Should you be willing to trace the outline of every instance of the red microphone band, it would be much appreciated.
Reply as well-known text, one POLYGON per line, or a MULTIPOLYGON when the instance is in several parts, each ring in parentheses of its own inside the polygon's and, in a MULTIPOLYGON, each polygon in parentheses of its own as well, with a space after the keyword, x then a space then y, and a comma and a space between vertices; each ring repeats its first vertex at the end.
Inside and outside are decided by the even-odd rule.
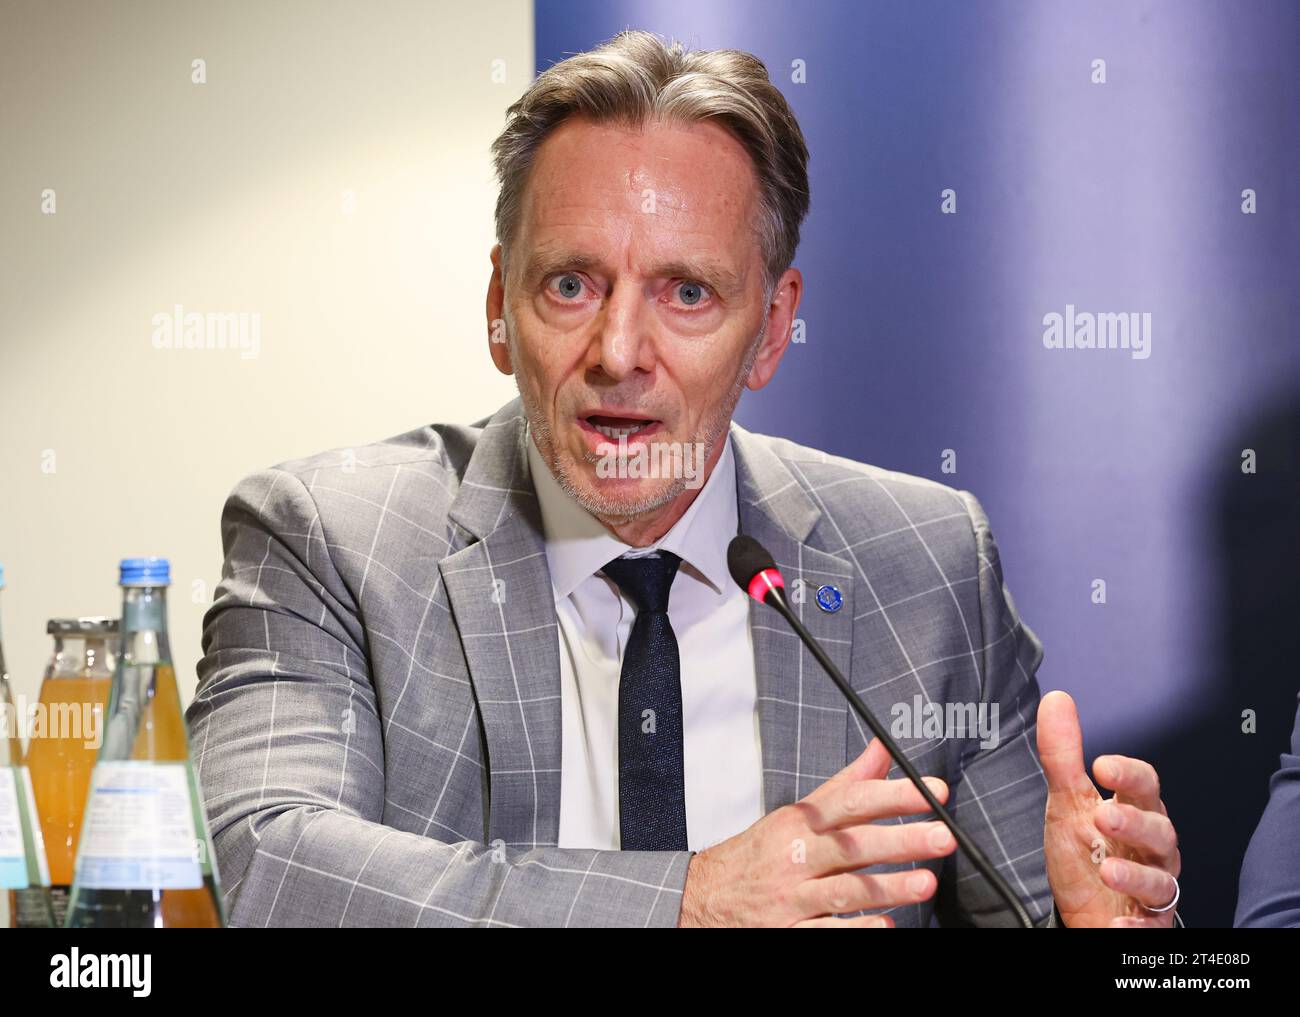
POLYGON ((766 603, 765 598, 770 591, 777 588, 784 588, 784 579, 777 568, 772 567, 761 570, 751 580, 748 586, 748 594, 761 603, 766 603))

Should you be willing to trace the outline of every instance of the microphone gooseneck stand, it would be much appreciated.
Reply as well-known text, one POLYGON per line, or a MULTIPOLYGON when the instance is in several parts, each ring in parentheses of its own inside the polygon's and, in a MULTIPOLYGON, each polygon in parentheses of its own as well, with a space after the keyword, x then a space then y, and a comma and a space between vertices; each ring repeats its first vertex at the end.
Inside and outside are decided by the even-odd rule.
POLYGON ((754 538, 742 534, 733 539, 728 549, 728 564, 734 580, 753 598, 778 610, 843 694, 856 713, 886 747, 890 755, 914 785, 937 816, 947 827, 972 863, 1006 903, 1023 928, 1033 928, 1034 924, 1024 906, 978 845, 956 822, 930 790, 914 766, 852 688, 833 662, 791 609, 784 592, 784 581, 770 553, 754 538))

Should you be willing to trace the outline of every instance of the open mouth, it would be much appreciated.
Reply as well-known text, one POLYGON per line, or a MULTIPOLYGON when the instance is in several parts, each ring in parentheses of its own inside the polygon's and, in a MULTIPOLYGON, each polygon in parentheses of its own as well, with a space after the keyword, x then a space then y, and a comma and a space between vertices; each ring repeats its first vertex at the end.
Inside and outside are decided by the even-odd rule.
POLYGON ((588 414, 577 418, 581 426, 607 438, 615 440, 653 430, 659 425, 659 421, 649 418, 595 414, 588 414))

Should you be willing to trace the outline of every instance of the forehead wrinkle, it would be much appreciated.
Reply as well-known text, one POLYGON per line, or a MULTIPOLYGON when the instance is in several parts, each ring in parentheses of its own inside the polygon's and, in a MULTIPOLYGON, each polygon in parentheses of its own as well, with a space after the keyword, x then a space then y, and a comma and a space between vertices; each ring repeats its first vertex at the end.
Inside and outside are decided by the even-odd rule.
MULTIPOLYGON (((690 178, 679 166, 669 165, 664 186, 654 187, 655 179, 662 179, 661 164, 675 162, 667 152, 640 152, 636 160, 615 167, 582 186, 559 171, 555 161, 569 154, 552 149, 549 163, 552 171, 533 179, 525 219, 532 219, 528 234, 547 233, 547 238, 531 248, 526 261, 532 280, 540 270, 612 268, 614 263, 602 265, 602 249, 622 263, 621 271, 633 273, 638 259, 652 276, 686 277, 709 285, 717 292, 742 293, 752 273, 747 245, 756 238, 752 215, 755 195, 751 186, 740 194, 710 178, 690 178), (642 192, 648 184, 655 195, 655 220, 642 211, 642 192), (746 250, 735 267, 729 265, 730 256, 738 245, 746 250), (720 253, 710 250, 714 239, 720 239, 728 250, 720 253), (596 246, 586 242, 583 233, 599 236, 596 246), (708 246, 708 253, 691 255, 708 246)), ((611 139, 617 147, 632 147, 628 138, 611 139)))
POLYGON ((685 213, 652 217, 638 211, 629 216, 609 215, 602 209, 567 205, 554 209, 554 219, 534 223, 536 231, 548 234, 532 246, 527 262, 531 266, 544 264, 555 270, 562 268, 612 267, 616 263, 629 273, 636 272, 635 260, 642 262, 651 276, 683 276, 707 282, 721 289, 742 290, 751 273, 750 259, 742 256, 734 267, 730 263, 733 246, 745 247, 755 238, 751 222, 737 219, 719 251, 713 241, 721 235, 718 230, 696 222, 684 222, 685 213), (622 253, 601 254, 605 250, 622 253), (581 214, 565 215, 569 210, 581 214))

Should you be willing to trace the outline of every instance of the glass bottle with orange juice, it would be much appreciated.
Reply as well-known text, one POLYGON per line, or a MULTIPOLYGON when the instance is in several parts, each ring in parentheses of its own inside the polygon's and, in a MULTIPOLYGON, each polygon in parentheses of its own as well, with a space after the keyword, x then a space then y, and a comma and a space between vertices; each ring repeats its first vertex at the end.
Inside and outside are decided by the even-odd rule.
POLYGON ((50 869, 52 906, 56 925, 63 926, 92 770, 102 738, 104 713, 109 695, 118 648, 118 620, 102 618, 51 619, 46 627, 54 642, 53 653, 45 673, 37 705, 28 720, 27 766, 30 774, 50 869))

